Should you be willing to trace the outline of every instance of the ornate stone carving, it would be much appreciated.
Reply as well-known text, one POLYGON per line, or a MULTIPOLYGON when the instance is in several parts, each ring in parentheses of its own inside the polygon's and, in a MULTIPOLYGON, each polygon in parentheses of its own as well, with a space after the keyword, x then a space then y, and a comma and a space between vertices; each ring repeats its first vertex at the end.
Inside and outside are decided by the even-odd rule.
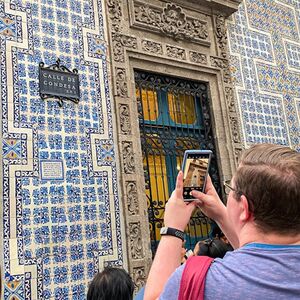
POLYGON ((221 56, 225 58, 227 57, 227 31, 226 27, 225 18, 223 15, 217 15, 216 18, 216 38, 217 36, 218 45, 221 51, 221 56))
POLYGON ((190 51, 189 54, 190 60, 195 63, 203 64, 207 64, 207 56, 204 54, 198 52, 190 51))
POLYGON ((211 61, 211 66, 221 68, 219 69, 223 69, 228 68, 229 64, 228 60, 226 59, 224 59, 217 57, 212 56, 210 57, 211 61))
POLYGON ((236 112, 236 108, 234 100, 234 96, 233 89, 230 87, 225 87, 225 96, 227 105, 229 112, 233 112, 234 113, 236 112))
POLYGON ((126 142, 122 142, 123 164, 125 174, 133 174, 135 171, 134 155, 133 150, 133 146, 132 142, 130 142, 124 141, 126 142))
POLYGON ((128 95, 128 91, 127 82, 126 73, 125 69, 121 68, 116 68, 116 75, 115 73, 116 79, 116 95, 121 97, 126 98, 128 95))
POLYGON ((112 26, 113 30, 118 31, 119 31, 119 24, 121 20, 122 13, 121 9, 121 5, 119 0, 107 0, 107 5, 109 16, 112 22, 112 26))
POLYGON ((126 182, 126 189, 127 203, 129 215, 135 215, 139 213, 139 205, 137 195, 137 190, 136 183, 134 182, 126 182))
POLYGON ((147 40, 143 40, 142 43, 142 48, 144 51, 157 54, 161 54, 162 56, 163 52, 162 45, 159 43, 153 41, 147 40))
POLYGON ((230 125, 231 129, 232 137, 234 143, 238 143, 242 142, 240 140, 240 135, 238 121, 236 116, 231 116, 229 117, 230 121, 230 125))
POLYGON ((131 134, 130 114, 129 107, 129 106, 125 104, 119 104, 119 110, 120 122, 121 132, 126 135, 131 134))
POLYGON ((231 83, 232 81, 231 73, 229 67, 228 67, 224 69, 223 70, 223 79, 225 83, 231 83))
POLYGON ((244 149, 242 148, 244 147, 235 147, 234 149, 234 153, 236 165, 238 165, 239 161, 239 160, 244 149))
POLYGON ((185 60, 186 60, 186 54, 185 49, 180 48, 168 45, 166 47, 167 56, 178 59, 185 60))
POLYGON ((138 2, 134 2, 134 12, 135 20, 134 25, 137 27, 142 27, 152 31, 160 32, 175 39, 182 39, 193 40, 194 42, 203 43, 204 40, 208 44, 208 33, 207 22, 187 16, 183 11, 181 7, 171 3, 167 3, 163 9, 158 7, 151 7, 142 3, 138 2))
POLYGON ((125 60, 125 52, 124 47, 131 49, 136 49, 137 47, 137 39, 134 37, 129 36, 120 34, 118 33, 112 33, 113 51, 113 53, 114 61, 119 62, 124 62, 125 60))
POLYGON ((140 226, 140 222, 136 222, 132 223, 129 223, 129 235, 130 239, 131 255, 132 259, 140 259, 144 257, 142 243, 141 231, 140 226))
POLYGON ((211 66, 219 68, 223 70, 223 79, 225 83, 231 83, 231 75, 229 67, 229 63, 227 59, 223 59, 218 57, 214 57, 212 56, 210 57, 211 61, 211 66))
POLYGON ((146 277, 145 268, 143 267, 135 267, 137 268, 133 268, 133 271, 132 278, 136 286, 136 289, 139 290, 144 286, 145 286, 146 282, 146 277))

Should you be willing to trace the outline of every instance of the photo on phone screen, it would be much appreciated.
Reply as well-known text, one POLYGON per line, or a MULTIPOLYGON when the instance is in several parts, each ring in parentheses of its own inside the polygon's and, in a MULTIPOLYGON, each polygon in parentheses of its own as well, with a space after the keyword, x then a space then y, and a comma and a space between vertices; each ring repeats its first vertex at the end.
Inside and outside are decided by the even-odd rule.
POLYGON ((204 192, 205 188, 206 180, 208 173, 210 162, 212 152, 209 150, 187 150, 184 155, 183 168, 183 197, 185 201, 190 201, 194 200, 191 194, 191 190, 196 190, 204 192))

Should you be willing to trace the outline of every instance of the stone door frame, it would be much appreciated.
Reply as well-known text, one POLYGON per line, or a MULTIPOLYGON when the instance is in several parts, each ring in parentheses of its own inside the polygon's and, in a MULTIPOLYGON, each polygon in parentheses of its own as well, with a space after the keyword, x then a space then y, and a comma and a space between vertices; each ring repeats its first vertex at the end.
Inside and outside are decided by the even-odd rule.
POLYGON ((124 218, 127 240, 127 256, 129 272, 139 288, 144 285, 151 264, 152 256, 150 249, 150 239, 142 155, 134 77, 134 70, 140 70, 178 77, 190 80, 202 81, 208 83, 211 103, 211 120, 214 128, 216 149, 221 180, 230 179, 236 167, 237 159, 243 147, 242 145, 238 115, 229 69, 226 24, 226 16, 235 10, 241 1, 223 1, 222 6, 212 9, 205 6, 197 7, 196 3, 194 9, 183 7, 182 1, 175 1, 171 3, 154 0, 143 5, 143 1, 133 0, 107 0, 108 22, 108 43, 110 47, 109 55, 113 96, 116 115, 118 145, 120 156, 120 184, 122 193, 121 198, 124 209, 124 218), (197 34, 190 36, 188 30, 168 27, 173 12, 186 23, 197 19, 202 20, 197 34), (151 19, 154 12, 159 20, 151 19))

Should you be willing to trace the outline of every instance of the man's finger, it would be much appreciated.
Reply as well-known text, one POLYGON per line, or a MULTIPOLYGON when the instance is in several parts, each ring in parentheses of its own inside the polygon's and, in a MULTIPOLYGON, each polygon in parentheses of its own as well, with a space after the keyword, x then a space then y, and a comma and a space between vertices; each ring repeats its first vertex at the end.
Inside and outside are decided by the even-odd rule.
POLYGON ((196 207, 196 203, 198 202, 194 201, 190 203, 187 205, 187 209, 188 208, 190 214, 192 214, 193 211, 196 207))
POLYGON ((202 202, 204 201, 204 197, 207 196, 207 195, 199 191, 193 190, 192 192, 192 196, 197 199, 201 201, 202 202))
POLYGON ((180 170, 177 176, 176 183, 176 192, 177 196, 181 197, 180 196, 182 195, 183 191, 183 172, 181 171, 180 170))
POLYGON ((213 185, 210 175, 208 174, 206 182, 206 189, 205 190, 206 192, 213 187, 213 185))

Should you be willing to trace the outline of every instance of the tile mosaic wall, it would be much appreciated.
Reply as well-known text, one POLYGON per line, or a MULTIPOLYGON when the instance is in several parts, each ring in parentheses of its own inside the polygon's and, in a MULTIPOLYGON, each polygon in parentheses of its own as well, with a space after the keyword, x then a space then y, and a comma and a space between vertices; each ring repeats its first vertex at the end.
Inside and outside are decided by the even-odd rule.
POLYGON ((299 31, 300 21, 300 2, 296 0, 245 0, 240 6, 238 12, 234 14, 233 21, 229 24, 228 29, 231 59, 231 69, 233 73, 242 121, 245 144, 261 142, 270 142, 289 145, 300 151, 300 119, 299 115, 300 81, 300 35, 299 31))
POLYGON ((119 202, 116 165, 116 155, 112 119, 113 110, 109 93, 105 29, 103 25, 103 0, 38 0, 32 1, 22 0, 0 1, 0 40, 1 52, 0 57, 2 116, 2 155, 3 213, 0 219, 3 227, 3 254, 0 259, 5 275, 4 299, 85 299, 88 284, 97 270, 105 264, 126 265, 122 242, 121 208, 119 202), (55 100, 42 100, 39 95, 38 74, 40 61, 51 66, 58 57, 65 66, 71 69, 77 68, 79 73, 81 98, 79 104, 66 101, 61 108, 55 100), (56 176, 47 175, 46 168, 55 170, 56 176))

